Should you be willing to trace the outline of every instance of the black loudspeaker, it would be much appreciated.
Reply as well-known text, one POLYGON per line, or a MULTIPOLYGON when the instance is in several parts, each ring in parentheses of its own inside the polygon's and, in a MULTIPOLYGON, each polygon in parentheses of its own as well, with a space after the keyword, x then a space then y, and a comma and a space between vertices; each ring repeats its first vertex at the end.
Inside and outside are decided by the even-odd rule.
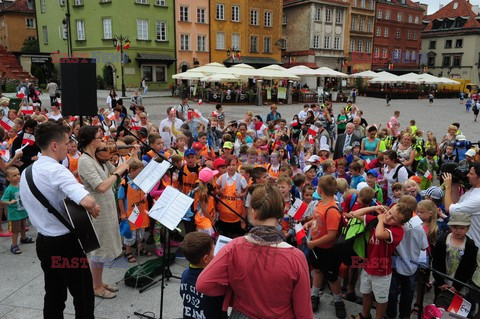
POLYGON ((94 59, 82 58, 73 58, 61 60, 61 87, 62 109, 62 115, 87 116, 94 116, 98 114, 97 107, 96 69, 96 64, 94 59))

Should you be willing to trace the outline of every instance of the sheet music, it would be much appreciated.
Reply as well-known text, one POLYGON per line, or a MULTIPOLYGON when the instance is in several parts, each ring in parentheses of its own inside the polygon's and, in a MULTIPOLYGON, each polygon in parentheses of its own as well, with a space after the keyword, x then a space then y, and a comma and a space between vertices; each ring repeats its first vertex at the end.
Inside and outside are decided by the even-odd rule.
POLYGON ((220 235, 218 238, 218 239, 214 248, 214 256, 216 256, 221 249, 232 240, 231 238, 220 235))
POLYGON ((158 163, 154 160, 151 160, 148 164, 136 177, 133 182, 142 189, 145 193, 149 193, 158 182, 164 175, 170 167, 170 163, 166 161, 161 162, 163 163, 158 163))
POLYGON ((169 229, 173 231, 177 226, 193 202, 193 198, 190 197, 182 193, 176 189, 170 186, 168 186, 163 192, 159 199, 157 200, 155 204, 148 213, 150 217, 158 221, 162 224, 169 229))

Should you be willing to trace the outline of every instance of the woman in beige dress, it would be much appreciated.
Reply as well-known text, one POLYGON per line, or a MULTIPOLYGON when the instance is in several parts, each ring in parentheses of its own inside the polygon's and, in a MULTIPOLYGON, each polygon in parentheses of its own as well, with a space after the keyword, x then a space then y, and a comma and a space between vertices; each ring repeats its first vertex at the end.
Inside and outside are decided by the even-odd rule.
POLYGON ((91 269, 95 296, 107 299, 114 298, 118 289, 114 284, 105 284, 102 279, 103 269, 105 263, 111 262, 122 254, 122 250, 121 237, 120 236, 117 211, 113 188, 114 183, 128 170, 128 163, 120 164, 115 168, 109 161, 102 163, 96 160, 95 155, 96 150, 105 146, 103 139, 103 131, 99 128, 95 126, 85 126, 80 129, 78 136, 79 147, 83 152, 78 161, 78 173, 86 189, 96 200, 100 208, 100 216, 93 221, 100 244, 100 248, 90 253, 91 269))

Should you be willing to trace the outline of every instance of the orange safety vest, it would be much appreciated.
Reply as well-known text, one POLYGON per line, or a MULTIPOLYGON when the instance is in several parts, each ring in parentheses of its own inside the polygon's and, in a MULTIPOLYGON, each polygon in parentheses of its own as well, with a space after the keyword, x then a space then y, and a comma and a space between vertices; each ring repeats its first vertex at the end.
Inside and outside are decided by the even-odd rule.
POLYGON ((79 158, 74 158, 69 154, 67 154, 69 166, 69 170, 72 172, 77 171, 78 169, 78 162, 79 158))
POLYGON ((195 223, 197 230, 200 229, 209 229, 213 227, 212 222, 209 216, 211 216, 215 217, 216 212, 215 207, 215 199, 211 196, 209 196, 207 206, 207 210, 206 214, 202 211, 198 201, 198 193, 195 193, 194 198, 194 210, 196 211, 195 218, 195 223))
POLYGON ((147 228, 150 223, 149 217, 147 213, 148 211, 148 206, 145 194, 140 188, 136 189, 128 185, 125 188, 125 179, 123 179, 121 183, 121 188, 123 186, 126 193, 126 203, 128 205, 126 208, 127 219, 131 214, 135 205, 137 206, 140 211, 140 216, 137 218, 142 218, 142 223, 140 227, 139 227, 134 224, 130 222, 130 230, 136 230, 140 228, 147 228))
POLYGON ((186 165, 183 166, 183 171, 186 175, 182 175, 182 183, 181 190, 184 194, 188 194, 189 192, 195 188, 195 184, 198 178, 198 169, 197 172, 191 172, 186 165))
POLYGON ((276 179, 277 178, 280 176, 280 165, 279 165, 277 170, 276 171, 273 169, 271 163, 268 167, 268 172, 270 176, 276 179))
MULTIPOLYGON (((220 178, 222 193, 218 196, 224 203, 228 205, 239 214, 243 216, 244 208, 244 203, 242 198, 236 198, 236 192, 241 190, 240 182, 243 177, 237 172, 235 176, 235 180, 233 184, 229 186, 227 180, 228 173, 224 173, 220 178)), ((240 218, 233 213, 226 207, 222 203, 218 203, 217 208, 219 215, 219 219, 224 222, 231 223, 239 222, 240 218)))

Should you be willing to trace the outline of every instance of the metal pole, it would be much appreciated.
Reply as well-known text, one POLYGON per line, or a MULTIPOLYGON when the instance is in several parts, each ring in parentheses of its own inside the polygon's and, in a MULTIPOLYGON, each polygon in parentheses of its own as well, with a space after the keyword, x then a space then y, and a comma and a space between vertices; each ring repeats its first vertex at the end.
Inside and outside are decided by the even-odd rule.
POLYGON ((70 11, 69 0, 66 1, 67 13, 64 15, 66 16, 67 34, 68 39, 67 42, 67 46, 68 56, 71 57, 72 55, 73 48, 72 45, 72 38, 70 20, 70 11))
POLYGON ((124 64, 123 47, 123 43, 124 37, 122 36, 120 36, 120 44, 121 62, 121 69, 122 87, 122 97, 126 97, 126 91, 124 79, 124 64))

